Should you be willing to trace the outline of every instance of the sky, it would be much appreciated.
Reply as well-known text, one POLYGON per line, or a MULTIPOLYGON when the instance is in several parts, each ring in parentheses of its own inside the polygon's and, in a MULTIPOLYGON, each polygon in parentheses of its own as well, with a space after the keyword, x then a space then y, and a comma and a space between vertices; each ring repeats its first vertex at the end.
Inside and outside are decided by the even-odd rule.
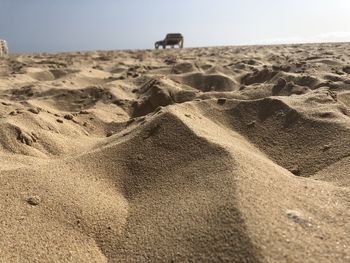
POLYGON ((0 0, 0 39, 6 39, 11 52, 18 53, 45 52, 56 52, 86 50, 145 49, 153 48, 155 41, 163 39, 166 33, 182 33, 185 38, 185 47, 264 44, 327 42, 337 42, 350 41, 350 0, 344 0, 56 0, 0 0))

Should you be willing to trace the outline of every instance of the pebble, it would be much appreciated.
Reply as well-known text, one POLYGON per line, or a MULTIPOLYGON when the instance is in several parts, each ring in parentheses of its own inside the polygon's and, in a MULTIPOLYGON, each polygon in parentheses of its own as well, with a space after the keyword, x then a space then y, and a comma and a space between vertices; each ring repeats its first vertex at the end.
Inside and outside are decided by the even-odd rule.
POLYGON ((19 115, 17 114, 21 114, 24 112, 22 110, 18 109, 16 109, 16 110, 9 113, 9 115, 14 116, 19 115))
POLYGON ((70 114, 66 114, 65 116, 64 114, 64 118, 68 120, 73 120, 74 116, 70 114))
POLYGON ((331 145, 329 144, 323 146, 323 151, 328 151, 331 147, 331 145))
POLYGON ((218 104, 222 105, 226 103, 227 99, 223 98, 219 98, 217 101, 218 104))
POLYGON ((301 213, 299 211, 293 210, 287 210, 286 213, 289 219, 295 222, 296 223, 302 223, 304 220, 301 213))
POLYGON ((294 175, 299 176, 300 176, 301 172, 299 167, 298 166, 294 166, 294 168, 293 166, 291 170, 290 168, 290 173, 291 171, 294 175))
POLYGON ((32 108, 28 109, 28 111, 34 114, 39 114, 40 112, 41 111, 37 108, 32 108))
POLYGON ((42 199, 38 196, 32 196, 28 198, 26 199, 28 200, 26 200, 28 204, 33 205, 31 206, 36 206, 40 204, 41 200, 42 199))

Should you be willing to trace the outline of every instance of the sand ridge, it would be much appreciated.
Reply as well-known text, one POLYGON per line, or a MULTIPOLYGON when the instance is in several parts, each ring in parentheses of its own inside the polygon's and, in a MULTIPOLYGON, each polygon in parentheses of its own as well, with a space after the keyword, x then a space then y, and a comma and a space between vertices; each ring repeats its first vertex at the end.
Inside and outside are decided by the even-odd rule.
POLYGON ((0 242, 0 262, 348 262, 350 258, 350 198, 347 160, 350 154, 350 90, 348 44, 311 44, 305 45, 221 47, 176 50, 104 51, 49 54, 15 55, 0 60, 0 155, 1 196, 0 225, 2 236, 0 242))

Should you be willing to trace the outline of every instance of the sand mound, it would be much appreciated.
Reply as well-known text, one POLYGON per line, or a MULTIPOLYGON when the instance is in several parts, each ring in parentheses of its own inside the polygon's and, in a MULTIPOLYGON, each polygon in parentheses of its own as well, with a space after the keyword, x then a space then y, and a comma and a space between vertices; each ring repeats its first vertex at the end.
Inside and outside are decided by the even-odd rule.
POLYGON ((167 106, 176 103, 181 103, 193 100, 196 96, 197 91, 189 89, 183 89, 176 83, 163 77, 159 78, 153 78, 149 79, 138 89, 133 91, 138 95, 137 99, 133 104, 133 116, 140 116, 145 115, 156 110, 160 107, 167 106))
POLYGON ((28 69, 26 74, 31 77, 35 80, 40 81, 51 81, 65 77, 70 74, 77 72, 73 70, 63 70, 59 69, 49 70, 44 70, 32 68, 33 69, 28 69))
POLYGON ((188 74, 180 76, 173 77, 174 80, 179 81, 179 82, 194 88, 203 92, 218 91, 232 91, 236 89, 236 85, 235 82, 228 77, 227 76, 214 74, 213 75, 207 74, 198 73, 194 73, 192 74, 188 74))
POLYGON ((348 70, 349 58, 344 52, 346 44, 316 45, 205 48, 180 50, 83 52, 54 54, 14 55, 0 61, 0 153, 1 163, 0 258, 5 262, 328 262, 348 262, 350 241, 349 207, 350 105, 348 70))
POLYGON ((175 74, 180 74, 189 73, 195 71, 196 71, 196 67, 192 64, 194 63, 184 62, 183 63, 179 63, 175 64, 174 68, 173 70, 175 74))
POLYGON ((258 83, 263 83, 268 81, 272 79, 277 73, 277 72, 269 70, 270 69, 265 68, 261 70, 255 69, 253 73, 249 73, 243 76, 241 80, 241 83, 246 85, 250 85, 258 83))
MULTIPOLYGON (((347 110, 343 105, 334 101, 327 91, 324 92, 295 97, 291 100, 280 97, 275 99, 269 98, 253 101, 246 101, 235 103, 229 107, 226 101, 225 115, 229 115, 230 122, 229 127, 243 134, 273 160, 280 165, 300 176, 309 176, 329 165, 345 157, 348 152, 346 144, 341 146, 335 142, 335 137, 342 137, 344 143, 349 132, 347 123, 348 119, 347 110), (344 151, 338 151, 339 147, 343 147, 344 151), (308 150, 307 152, 303 151, 305 146, 308 150)), ((221 110, 217 115, 223 114, 221 110)))

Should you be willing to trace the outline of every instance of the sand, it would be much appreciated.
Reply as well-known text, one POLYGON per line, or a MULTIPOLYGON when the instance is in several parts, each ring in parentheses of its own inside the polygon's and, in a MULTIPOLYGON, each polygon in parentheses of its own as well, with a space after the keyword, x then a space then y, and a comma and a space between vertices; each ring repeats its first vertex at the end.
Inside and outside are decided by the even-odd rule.
POLYGON ((0 59, 0 234, 0 262, 350 262, 350 55, 350 44, 313 44, 307 45, 220 47, 177 50, 86 52, 51 54, 15 55, 0 59))

